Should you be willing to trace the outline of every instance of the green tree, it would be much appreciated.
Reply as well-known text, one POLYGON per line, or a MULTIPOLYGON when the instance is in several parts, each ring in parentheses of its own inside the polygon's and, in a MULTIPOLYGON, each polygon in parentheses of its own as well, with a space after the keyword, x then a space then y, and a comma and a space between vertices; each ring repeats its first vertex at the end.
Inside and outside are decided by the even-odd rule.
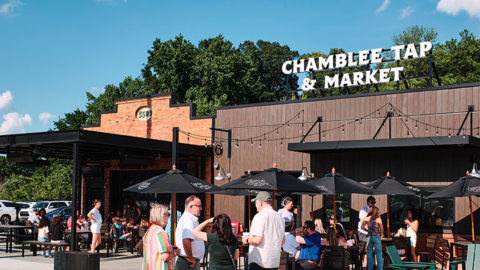
POLYGON ((84 111, 78 108, 73 112, 69 113, 65 113, 65 117, 61 118, 60 117, 58 121, 53 121, 54 126, 54 130, 60 131, 71 130, 78 130, 82 129, 82 126, 86 124, 88 117, 87 113, 84 111))

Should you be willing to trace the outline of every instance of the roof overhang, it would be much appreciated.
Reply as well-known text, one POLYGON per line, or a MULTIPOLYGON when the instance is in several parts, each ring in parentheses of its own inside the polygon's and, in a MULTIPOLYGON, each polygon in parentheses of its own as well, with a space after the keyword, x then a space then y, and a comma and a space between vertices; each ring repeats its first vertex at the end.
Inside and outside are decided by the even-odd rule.
MULTIPOLYGON (((0 154, 4 154, 8 155, 9 153, 31 155, 35 157, 69 159, 73 159, 73 146, 76 142, 79 146, 79 156, 85 160, 114 160, 125 154, 132 156, 165 157, 171 157, 172 153, 172 142, 159 140, 136 137, 91 131, 83 130, 78 130, 74 131, 62 131, 8 135, 0 136, 0 154)), ((183 144, 179 143, 178 150, 179 157, 192 157, 211 156, 212 149, 197 145, 183 144)))
POLYGON ((294 143, 288 143, 288 150, 291 151, 307 153, 311 153, 327 151, 354 151, 377 150, 389 150, 396 149, 400 150, 417 149, 429 149, 464 148, 480 148, 480 139, 473 136, 437 136, 433 137, 426 137, 404 138, 387 139, 365 140, 338 141, 318 142, 294 143))

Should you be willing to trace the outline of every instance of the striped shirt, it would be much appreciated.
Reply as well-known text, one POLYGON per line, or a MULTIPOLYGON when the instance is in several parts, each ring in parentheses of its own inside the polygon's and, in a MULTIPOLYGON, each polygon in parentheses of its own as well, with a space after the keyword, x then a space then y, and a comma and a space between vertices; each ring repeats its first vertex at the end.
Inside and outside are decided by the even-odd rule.
POLYGON ((173 260, 167 261, 162 261, 160 257, 161 253, 169 252, 173 251, 168 234, 161 227, 157 225, 153 224, 149 229, 146 234, 143 240, 144 250, 144 257, 142 269, 145 270, 173 270, 173 260))

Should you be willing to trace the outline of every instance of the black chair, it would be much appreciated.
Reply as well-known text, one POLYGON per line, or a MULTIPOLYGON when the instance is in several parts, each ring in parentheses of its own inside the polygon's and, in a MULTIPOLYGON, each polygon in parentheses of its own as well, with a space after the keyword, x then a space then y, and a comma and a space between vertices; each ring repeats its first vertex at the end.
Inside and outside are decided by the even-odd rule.
POLYGON ((392 240, 392 245, 394 245, 398 251, 399 255, 402 257, 406 257, 407 260, 411 261, 410 237, 393 237, 392 240))
POLYGON ((205 244, 205 251, 204 256, 200 264, 200 267, 203 267, 204 270, 208 270, 208 253, 209 245, 207 241, 205 244))
POLYGON ((422 257, 422 256, 426 258, 425 262, 428 262, 428 256, 432 256, 433 261, 435 261, 435 247, 438 239, 438 235, 431 235, 427 237, 427 240, 425 244, 425 251, 421 252, 416 252, 419 256, 420 254, 420 262, 422 257))
POLYGON ((464 259, 460 256, 454 257, 453 254, 453 250, 450 245, 448 241, 448 240, 441 238, 439 239, 442 249, 442 269, 445 264, 445 261, 451 262, 464 259))
POLYGON ((320 268, 321 270, 326 269, 345 269, 345 258, 346 254, 344 248, 339 246, 322 246, 323 251, 321 257, 321 263, 320 268))

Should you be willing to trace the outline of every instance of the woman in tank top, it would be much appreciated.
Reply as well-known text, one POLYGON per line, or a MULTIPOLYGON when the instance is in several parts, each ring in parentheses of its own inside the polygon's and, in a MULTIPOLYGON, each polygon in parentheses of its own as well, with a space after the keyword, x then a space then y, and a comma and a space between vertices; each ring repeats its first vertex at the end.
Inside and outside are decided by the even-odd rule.
POLYGON ((383 233, 383 225, 382 221, 380 217, 380 212, 378 207, 372 206, 369 211, 366 218, 362 220, 361 228, 368 227, 367 234, 370 239, 369 243, 367 247, 367 269, 372 270, 374 261, 373 252, 373 248, 375 245, 375 255, 377 258, 377 270, 383 270, 383 261, 381 237, 383 233))
POLYGON ((417 238, 417 234, 419 223, 417 218, 415 209, 411 207, 408 211, 408 217, 405 219, 404 223, 405 222, 407 227, 406 234, 407 237, 410 237, 411 253, 413 262, 417 262, 417 258, 415 250, 417 238))

